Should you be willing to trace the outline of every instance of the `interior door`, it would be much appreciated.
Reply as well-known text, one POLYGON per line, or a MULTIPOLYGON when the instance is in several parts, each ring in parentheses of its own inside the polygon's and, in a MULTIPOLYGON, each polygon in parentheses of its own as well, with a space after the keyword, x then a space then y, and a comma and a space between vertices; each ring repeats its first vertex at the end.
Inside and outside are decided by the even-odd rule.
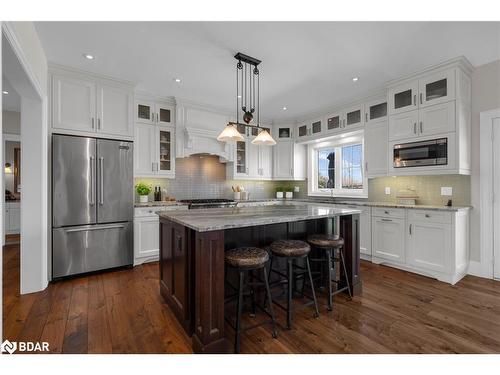
POLYGON ((98 200, 97 219, 98 223, 107 223, 125 221, 131 221, 133 216, 133 146, 132 142, 128 142, 99 139, 97 142, 97 163, 98 176, 97 180, 98 200))
POLYGON ((92 224, 96 222, 96 140, 92 138, 77 137, 62 135, 53 135, 52 146, 52 179, 53 195, 52 199, 53 213, 53 227, 92 224))
POLYGON ((493 120, 493 180, 494 202, 493 206, 494 214, 494 224, 493 231, 494 241, 493 239, 494 247, 494 278, 500 279, 500 118, 498 117, 493 120))

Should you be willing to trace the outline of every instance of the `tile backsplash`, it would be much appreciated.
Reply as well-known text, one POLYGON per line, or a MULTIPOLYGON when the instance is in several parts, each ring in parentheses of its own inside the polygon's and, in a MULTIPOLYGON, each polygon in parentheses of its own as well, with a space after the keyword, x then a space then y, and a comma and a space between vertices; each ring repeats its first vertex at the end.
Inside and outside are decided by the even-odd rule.
POLYGON ((414 190, 419 199, 417 199, 417 204, 430 205, 445 205, 449 199, 452 199, 453 205, 462 206, 469 206, 471 201, 470 194, 470 176, 460 175, 430 175, 428 176, 408 176, 386 177, 375 178, 369 180, 369 196, 368 200, 380 202, 397 202, 397 196, 399 191, 405 189, 414 190), (452 196, 441 196, 441 187, 452 187, 452 196), (390 187, 390 195, 385 194, 385 187, 390 187))
MULTIPOLYGON (((300 193, 294 193, 294 197, 299 198, 307 197, 307 185, 305 181, 256 181, 230 180, 226 179, 226 164, 220 162, 217 156, 196 155, 186 158, 180 158, 176 159, 176 172, 175 179, 157 178, 136 178, 134 183, 143 182, 154 187, 159 186, 167 191, 167 195, 175 197, 177 200, 186 199, 215 198, 233 198, 232 186, 241 185, 250 193, 249 198, 254 199, 270 198, 275 196, 275 191, 277 187, 290 187, 299 186, 300 193)), ((152 193, 149 200, 153 199, 152 193)))

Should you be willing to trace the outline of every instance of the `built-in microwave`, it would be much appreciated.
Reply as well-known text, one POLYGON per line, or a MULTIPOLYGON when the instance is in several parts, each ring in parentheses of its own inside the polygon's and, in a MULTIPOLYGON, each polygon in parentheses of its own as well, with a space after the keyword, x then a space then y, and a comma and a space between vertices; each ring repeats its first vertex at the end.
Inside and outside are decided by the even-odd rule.
POLYGON ((437 139, 415 142, 399 144, 393 145, 393 164, 394 168, 416 167, 423 166, 429 166, 448 165, 448 139, 446 138, 437 139))

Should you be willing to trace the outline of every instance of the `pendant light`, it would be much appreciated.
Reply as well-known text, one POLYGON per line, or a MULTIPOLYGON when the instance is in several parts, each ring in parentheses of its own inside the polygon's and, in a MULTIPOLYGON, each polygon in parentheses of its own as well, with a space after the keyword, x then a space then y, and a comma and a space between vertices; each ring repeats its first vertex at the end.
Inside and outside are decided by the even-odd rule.
POLYGON ((267 129, 260 126, 260 78, 258 66, 262 61, 238 52, 234 57, 238 61, 236 67, 236 123, 230 121, 217 138, 218 141, 228 142, 229 141, 244 141, 244 138, 238 129, 239 127, 248 128, 256 128, 260 131, 255 139, 252 140, 252 144, 259 145, 275 145, 276 141, 272 137, 267 129), (244 123, 239 122, 240 109, 242 112, 242 116, 244 123), (251 124, 254 120, 254 113, 256 113, 256 124, 251 124))

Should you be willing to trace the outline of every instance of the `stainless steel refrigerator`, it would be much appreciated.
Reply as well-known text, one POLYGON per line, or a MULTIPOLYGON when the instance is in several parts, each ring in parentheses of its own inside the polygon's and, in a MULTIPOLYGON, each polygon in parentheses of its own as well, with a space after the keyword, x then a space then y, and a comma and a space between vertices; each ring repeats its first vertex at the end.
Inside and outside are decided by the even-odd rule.
POLYGON ((56 278, 133 264, 133 142, 120 141, 63 135, 53 135, 52 140, 52 268, 52 276, 56 278))

